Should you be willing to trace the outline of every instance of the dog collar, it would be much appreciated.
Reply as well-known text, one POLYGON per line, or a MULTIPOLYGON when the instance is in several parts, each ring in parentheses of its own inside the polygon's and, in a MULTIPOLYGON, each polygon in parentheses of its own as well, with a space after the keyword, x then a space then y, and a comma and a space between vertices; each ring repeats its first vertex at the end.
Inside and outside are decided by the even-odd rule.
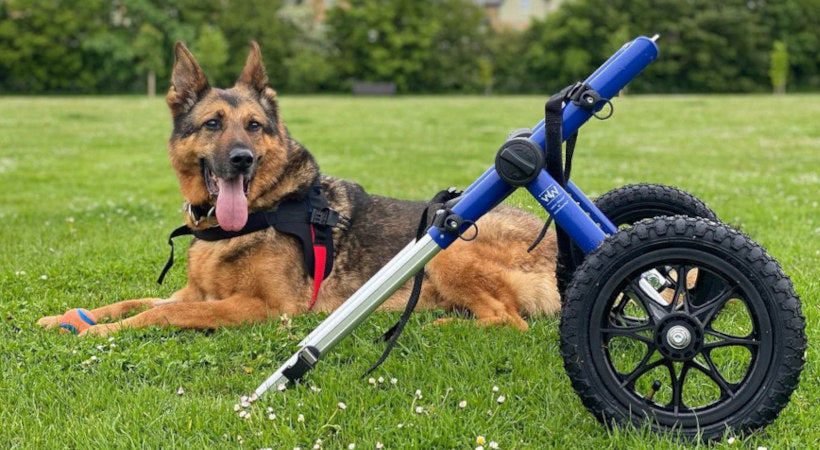
MULTIPOLYGON (((172 231, 168 240, 171 249, 169 258, 157 281, 160 285, 174 263, 174 238, 185 235, 192 235, 201 240, 208 241, 215 241, 234 238, 273 227, 278 231, 295 237, 300 241, 306 269, 313 274, 314 286, 308 310, 312 310, 315 305, 322 282, 327 278, 332 270, 334 255, 332 228, 346 229, 350 224, 350 218, 330 208, 318 184, 314 184, 305 198, 301 200, 288 200, 282 203, 273 211, 262 211, 249 214, 246 224, 240 231, 227 231, 217 226, 201 230, 192 229, 187 225, 183 225, 172 231)), ((206 209, 201 206, 186 204, 185 208, 195 227, 204 219, 209 221, 213 214, 213 207, 204 216, 200 213, 206 209)))

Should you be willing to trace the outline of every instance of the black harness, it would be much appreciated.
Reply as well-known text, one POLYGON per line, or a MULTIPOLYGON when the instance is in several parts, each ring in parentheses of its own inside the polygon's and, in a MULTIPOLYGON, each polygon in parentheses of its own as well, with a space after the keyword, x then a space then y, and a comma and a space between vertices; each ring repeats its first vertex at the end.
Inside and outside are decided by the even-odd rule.
POLYGON ((249 214, 246 225, 240 231, 226 231, 217 226, 202 230, 195 230, 185 225, 173 230, 167 242, 171 247, 170 255, 157 281, 160 285, 174 263, 174 238, 185 235, 192 235, 196 238, 206 241, 216 241, 241 236, 271 227, 282 233, 295 237, 301 242, 305 267, 314 277, 314 287, 309 309, 313 308, 322 282, 332 271, 334 256, 332 233, 334 226, 345 230, 350 224, 350 218, 330 208, 319 184, 313 184, 304 200, 285 200, 274 211, 262 211, 249 214))

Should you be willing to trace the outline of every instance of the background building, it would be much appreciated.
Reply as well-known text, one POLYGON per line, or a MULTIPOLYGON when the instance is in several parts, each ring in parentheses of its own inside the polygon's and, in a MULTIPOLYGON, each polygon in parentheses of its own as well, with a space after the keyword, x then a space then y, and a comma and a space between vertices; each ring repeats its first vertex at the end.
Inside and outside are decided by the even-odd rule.
POLYGON ((520 30, 526 29, 533 18, 542 18, 559 7, 564 0, 474 0, 474 3, 484 8, 489 22, 493 28, 498 29, 508 28, 520 30))

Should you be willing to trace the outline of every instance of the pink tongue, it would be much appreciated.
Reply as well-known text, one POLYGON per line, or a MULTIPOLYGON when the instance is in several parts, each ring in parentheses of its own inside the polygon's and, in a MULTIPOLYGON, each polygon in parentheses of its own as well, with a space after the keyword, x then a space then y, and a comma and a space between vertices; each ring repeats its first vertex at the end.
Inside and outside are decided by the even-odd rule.
POLYGON ((220 227, 227 231, 239 231, 245 226, 248 216, 247 199, 244 194, 243 177, 239 176, 235 180, 229 181, 218 177, 218 182, 219 192, 216 203, 216 216, 220 227))

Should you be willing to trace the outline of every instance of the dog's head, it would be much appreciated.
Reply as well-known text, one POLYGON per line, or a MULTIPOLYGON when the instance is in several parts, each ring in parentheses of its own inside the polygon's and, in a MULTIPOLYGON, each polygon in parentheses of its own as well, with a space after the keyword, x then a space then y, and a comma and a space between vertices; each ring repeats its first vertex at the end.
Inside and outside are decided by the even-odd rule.
POLYGON ((169 144, 169 154, 172 165, 178 176, 182 193, 188 203, 202 207, 214 206, 219 226, 228 231, 240 230, 246 223, 249 210, 269 196, 272 186, 281 182, 284 169, 293 157, 293 145, 279 116, 275 90, 270 87, 258 45, 253 41, 244 69, 233 87, 226 89, 212 88, 192 53, 181 43, 175 45, 175 60, 170 87, 166 100, 173 116, 173 129, 169 144))

